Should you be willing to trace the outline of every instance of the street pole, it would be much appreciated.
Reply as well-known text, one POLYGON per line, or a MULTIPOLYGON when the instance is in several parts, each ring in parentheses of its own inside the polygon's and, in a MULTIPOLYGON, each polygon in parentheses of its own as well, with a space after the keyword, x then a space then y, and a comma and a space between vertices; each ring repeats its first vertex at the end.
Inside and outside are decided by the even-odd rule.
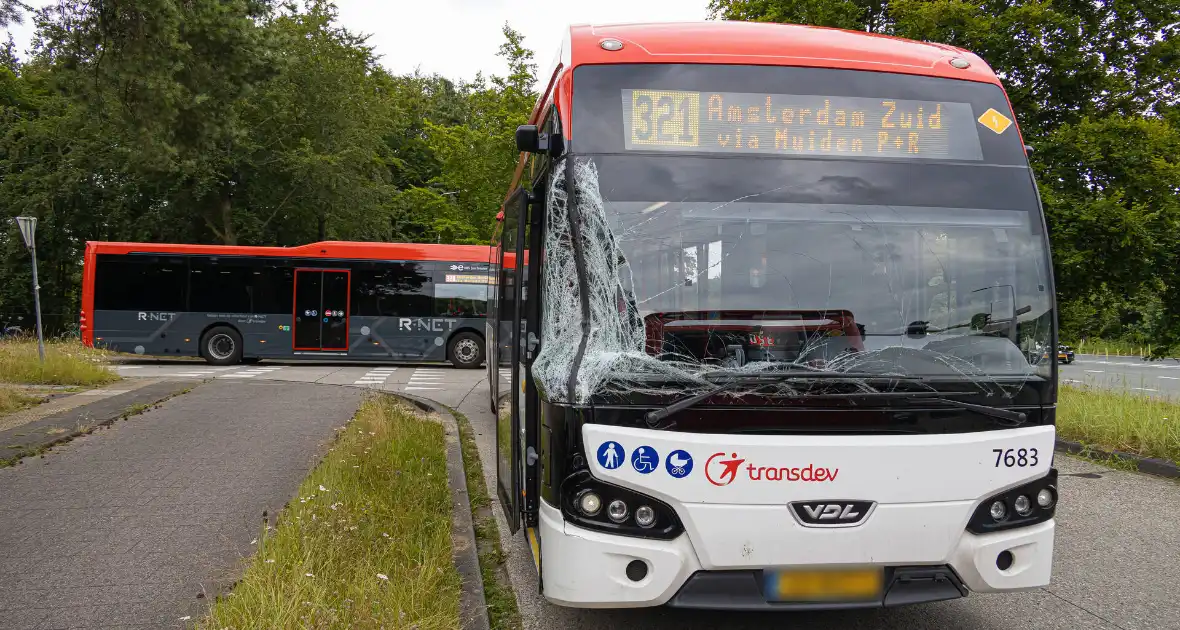
POLYGON ((39 359, 43 365, 45 356, 39 296, 39 285, 37 271, 37 263, 35 247, 35 232, 37 221, 37 217, 16 217, 17 222, 25 242, 31 253, 32 265, 32 278, 34 297, 36 332, 38 343, 39 359))

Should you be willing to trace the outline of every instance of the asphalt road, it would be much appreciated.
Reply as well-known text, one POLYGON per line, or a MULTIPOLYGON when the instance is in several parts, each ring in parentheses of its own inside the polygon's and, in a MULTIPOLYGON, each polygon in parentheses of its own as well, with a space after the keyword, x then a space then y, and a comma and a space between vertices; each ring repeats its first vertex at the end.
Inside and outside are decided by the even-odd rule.
POLYGON ((1059 366, 1059 378, 1062 383, 1130 391, 1158 397, 1180 397, 1180 361, 1169 359, 1154 361, 1147 361, 1131 357, 1106 357, 1094 355, 1077 355, 1073 364, 1059 366))
MULTIPOLYGON (((812 629, 935 630, 1090 629, 1159 630, 1180 628, 1180 532, 1176 515, 1180 513, 1180 483, 1133 473, 1112 470, 1059 454, 1056 465, 1062 473, 1053 578, 1051 586, 1030 592, 996 595, 974 595, 955 601, 886 610, 815 613, 746 614, 672 610, 663 608, 607 611, 564 608, 550 604, 538 592, 537 576, 522 533, 511 537, 496 505, 501 540, 508 554, 510 575, 526 629, 668 630, 773 628, 812 629)), ((488 406, 486 385, 481 384, 467 393, 458 407, 474 424, 490 496, 494 497, 495 435, 494 417, 488 406)))

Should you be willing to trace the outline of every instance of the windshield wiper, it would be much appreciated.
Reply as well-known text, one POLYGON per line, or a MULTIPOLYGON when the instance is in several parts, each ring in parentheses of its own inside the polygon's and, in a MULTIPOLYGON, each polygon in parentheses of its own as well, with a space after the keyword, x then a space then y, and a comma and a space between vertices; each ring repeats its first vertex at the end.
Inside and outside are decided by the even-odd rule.
MULTIPOLYGON (((868 382, 893 382, 905 380, 921 380, 920 377, 892 376, 875 373, 822 371, 804 370, 784 372, 771 371, 754 373, 746 372, 730 372, 719 369, 704 376, 723 376, 734 377, 724 381, 705 391, 684 398, 662 408, 647 412, 644 417, 649 427, 654 427, 662 420, 673 414, 691 407, 704 400, 740 385, 767 384, 790 380, 855 380, 868 387, 868 382)), ((861 393, 870 395, 879 392, 873 390, 861 393)))
POLYGON ((1027 416, 1025 413, 1008 409, 986 405, 975 404, 946 398, 929 398, 923 400, 942 404, 959 408, 965 410, 973 411, 981 414, 1008 421, 1008 424, 1013 427, 1023 425, 1027 420, 1027 416))

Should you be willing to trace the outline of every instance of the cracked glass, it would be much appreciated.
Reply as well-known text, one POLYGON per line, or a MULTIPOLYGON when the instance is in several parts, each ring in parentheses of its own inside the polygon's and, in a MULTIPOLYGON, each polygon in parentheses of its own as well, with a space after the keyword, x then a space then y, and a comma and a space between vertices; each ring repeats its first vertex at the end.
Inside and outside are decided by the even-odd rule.
MULTIPOLYGON (((648 65, 582 68, 577 71, 570 168, 555 167, 546 202, 541 349, 532 371, 550 400, 579 402, 633 393, 759 395, 871 394, 911 387, 937 390, 939 381, 967 381, 987 395, 1010 396, 1029 380, 1049 378, 1052 302, 1047 245, 1036 193, 1015 130, 1004 137, 961 114, 951 142, 978 148, 970 160, 947 159, 947 155, 904 155, 906 146, 881 159, 823 153, 775 154, 719 150, 725 133, 768 140, 786 116, 776 103, 881 103, 860 119, 882 126, 898 102, 919 103, 927 112, 1003 108, 1004 94, 995 86, 921 77, 816 69, 648 65), (741 93, 748 103, 761 103, 751 86, 792 86, 806 98, 766 94, 766 109, 699 126, 692 133, 718 135, 713 148, 696 151, 680 146, 692 136, 682 122, 710 117, 711 94, 741 93), (699 93, 700 113, 675 119, 675 101, 648 127, 638 122, 626 96, 652 86, 677 94, 699 93), (673 151, 628 148, 628 133, 637 127, 663 129, 680 144, 673 151)), ((871 146, 876 129, 854 131, 845 146, 871 146)), ((795 137, 819 130, 803 126, 790 130, 795 137)), ((910 136, 915 151, 926 150, 921 139, 910 136)))

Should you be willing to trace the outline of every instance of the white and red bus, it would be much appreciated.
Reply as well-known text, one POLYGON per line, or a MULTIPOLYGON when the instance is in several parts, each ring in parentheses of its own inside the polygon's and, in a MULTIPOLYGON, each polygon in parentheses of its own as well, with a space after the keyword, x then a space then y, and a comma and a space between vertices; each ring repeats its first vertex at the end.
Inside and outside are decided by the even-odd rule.
POLYGON ((495 235, 492 271, 500 281, 489 312, 491 401, 498 413, 498 494, 512 529, 524 526, 547 599, 575 607, 669 606, 753 610, 890 606, 1041 587, 1051 579, 1057 492, 1053 463, 1057 366, 1041 349, 1056 345, 1054 285, 1044 218, 1024 145, 1000 80, 982 59, 966 50, 863 33, 785 25, 711 22, 570 27, 529 123, 516 133, 522 158, 495 235), (506 281, 527 271, 508 259, 532 251, 526 282, 506 281))

